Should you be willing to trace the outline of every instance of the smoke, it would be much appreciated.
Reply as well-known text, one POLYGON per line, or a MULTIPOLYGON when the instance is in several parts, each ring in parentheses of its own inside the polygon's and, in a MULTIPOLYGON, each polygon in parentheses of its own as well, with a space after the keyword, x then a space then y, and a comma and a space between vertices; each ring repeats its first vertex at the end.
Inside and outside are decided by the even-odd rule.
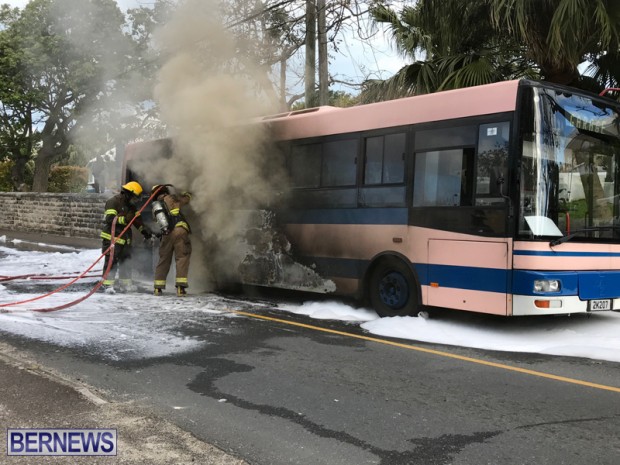
POLYGON ((240 210, 249 210, 269 203, 274 195, 281 190, 285 178, 279 164, 268 158, 275 154, 269 151, 267 126, 251 123, 259 115, 276 113, 278 103, 266 83, 264 67, 251 60, 252 53, 245 53, 244 46, 225 27, 218 9, 219 3, 213 0, 190 0, 180 4, 174 16, 157 35, 158 42, 168 57, 161 69, 155 89, 155 98, 159 105, 162 119, 168 127, 173 139, 173 155, 171 159, 151 167, 151 177, 157 170, 162 183, 172 183, 177 189, 192 191, 191 214, 194 248, 190 278, 191 283, 204 282, 210 278, 203 273, 235 268, 240 261, 240 251, 234 240, 244 224, 244 216, 238 214, 240 210))
MULTIPOLYGON (((252 23, 251 30, 258 35, 240 40, 227 28, 222 7, 227 6, 244 16, 243 8, 261 7, 261 2, 248 1, 188 0, 180 2, 167 22, 155 35, 155 48, 164 59, 154 87, 148 85, 149 71, 155 64, 153 59, 136 51, 129 35, 134 34, 114 0, 55 0, 50 3, 30 3, 25 11, 45 26, 26 35, 46 45, 49 30, 62 37, 64 65, 56 77, 59 88, 82 84, 81 91, 88 96, 69 105, 79 123, 70 134, 86 153, 89 159, 108 150, 112 144, 129 139, 124 131, 135 129, 136 105, 152 96, 156 104, 144 104, 151 109, 158 108, 172 142, 172 159, 131 166, 141 179, 154 181, 143 186, 147 191, 154 184, 172 184, 180 190, 190 190, 192 194, 190 223, 193 229, 192 284, 202 281, 202 270, 237 266, 239 257, 232 241, 243 226, 235 213, 241 209, 250 210, 270 203, 275 193, 282 191, 285 178, 280 164, 272 162, 278 153, 269 151, 267 127, 250 123, 256 116, 277 113, 279 104, 268 77, 270 68, 252 57, 264 57, 269 50, 260 40, 260 22, 252 23)), ((43 77, 57 69, 56 56, 40 56, 43 77)), ((140 45, 150 46, 146 32, 140 45)), ((42 47, 30 44, 34 52, 42 47)))
MULTIPOLYGON (((58 59, 65 64, 66 72, 57 71, 56 79, 60 82, 67 81, 70 85, 75 85, 77 94, 84 93, 75 109, 78 123, 72 133, 72 141, 80 146, 90 159, 127 139, 137 126, 136 112, 138 104, 152 98, 150 89, 146 89, 144 76, 138 70, 135 44, 128 35, 125 17, 114 0, 55 0, 49 4, 50 29, 62 39, 65 55, 59 54, 58 59), (84 83, 87 78, 89 87, 84 83), (100 90, 95 93, 92 88, 100 90)), ((58 100, 64 98, 59 91, 58 100)), ((50 69, 57 69, 51 64, 50 69)))

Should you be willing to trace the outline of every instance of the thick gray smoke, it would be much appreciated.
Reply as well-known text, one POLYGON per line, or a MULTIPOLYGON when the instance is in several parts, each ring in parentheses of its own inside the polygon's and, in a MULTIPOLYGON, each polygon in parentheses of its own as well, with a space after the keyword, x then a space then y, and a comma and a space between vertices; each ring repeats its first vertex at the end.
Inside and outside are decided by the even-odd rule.
POLYGON ((268 136, 265 126, 250 123, 257 116, 276 112, 277 102, 267 97, 260 89, 265 70, 257 64, 238 58, 249 54, 243 54, 242 46, 224 27, 217 13, 219 4, 215 1, 191 0, 180 4, 175 16, 157 35, 158 42, 168 57, 159 74, 154 96, 160 106, 162 118, 168 127, 173 141, 173 158, 150 169, 160 171, 160 179, 182 190, 189 189, 193 195, 191 205, 195 248, 192 258, 191 282, 204 283, 209 280, 214 268, 234 268, 241 258, 234 239, 242 227, 243 216, 236 214, 241 209, 250 209, 269 203, 272 196, 282 189, 277 184, 283 182, 284 177, 278 164, 271 164, 266 158, 269 154, 265 147, 268 136))

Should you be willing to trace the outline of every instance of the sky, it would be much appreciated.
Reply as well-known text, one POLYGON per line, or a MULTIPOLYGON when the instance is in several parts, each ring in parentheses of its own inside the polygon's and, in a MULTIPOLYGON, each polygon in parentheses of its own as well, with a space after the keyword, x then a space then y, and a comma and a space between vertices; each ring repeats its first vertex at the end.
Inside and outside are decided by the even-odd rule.
MULTIPOLYGON (((28 309, 54 307, 71 301, 87 293, 98 278, 86 278, 76 291, 71 288, 35 302, 0 308, 11 312, 0 314, 0 331, 100 354, 112 360, 140 359, 171 355, 196 349, 205 343, 169 329, 196 320, 220 318, 244 318, 231 312, 231 308, 247 308, 248 302, 234 301, 212 294, 190 294, 186 299, 178 299, 172 296, 156 297, 149 292, 111 295, 99 293, 68 309, 46 313, 34 312, 28 309)), ((596 360, 620 362, 620 313, 604 312, 588 315, 510 318, 502 318, 463 312, 445 312, 438 316, 381 318, 372 310, 355 308, 338 301, 308 301, 296 303, 251 303, 251 312, 281 312, 283 319, 289 314, 307 315, 319 327, 322 320, 336 320, 360 327, 370 336, 379 337, 386 336, 404 339, 412 344, 422 342, 499 351, 581 357, 596 360)), ((49 276, 74 275, 87 269, 100 255, 100 249, 78 249, 70 247, 56 247, 19 241, 8 241, 5 236, 0 236, 0 305, 30 299, 34 296, 26 291, 28 281, 20 280, 10 285, 3 278, 39 273, 49 276)), ((37 285, 48 284, 47 289, 55 288, 65 281, 38 281, 37 285)), ((92 270, 101 270, 100 261, 92 270)), ((149 290, 151 283, 144 283, 149 290)))
MULTIPOLYGON (((329 72, 336 80, 356 83, 360 83, 367 77, 386 79, 394 74, 405 65, 405 61, 395 50, 390 43, 389 34, 379 29, 369 41, 363 42, 356 38, 350 33, 341 36, 342 41, 339 45, 338 53, 330 52, 331 59, 329 72)), ((141 5, 147 6, 154 2, 147 0, 115 0, 120 9, 124 12, 129 8, 134 8, 141 5)), ((335 90, 342 90, 349 93, 356 94, 358 90, 357 88, 339 84, 335 84, 331 87, 335 90)), ((0 0, 2 4, 6 3, 10 5, 23 8, 30 0, 0 0)), ((293 65, 303 70, 303 56, 293 61, 293 65)))

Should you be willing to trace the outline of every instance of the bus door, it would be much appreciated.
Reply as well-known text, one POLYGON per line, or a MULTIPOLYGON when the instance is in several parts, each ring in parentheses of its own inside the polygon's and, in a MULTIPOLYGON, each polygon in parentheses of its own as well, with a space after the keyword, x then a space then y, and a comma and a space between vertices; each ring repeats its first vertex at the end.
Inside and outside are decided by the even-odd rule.
POLYGON ((428 239, 428 274, 427 305, 501 315, 510 315, 512 306, 509 291, 509 270, 510 264, 507 242, 428 239))

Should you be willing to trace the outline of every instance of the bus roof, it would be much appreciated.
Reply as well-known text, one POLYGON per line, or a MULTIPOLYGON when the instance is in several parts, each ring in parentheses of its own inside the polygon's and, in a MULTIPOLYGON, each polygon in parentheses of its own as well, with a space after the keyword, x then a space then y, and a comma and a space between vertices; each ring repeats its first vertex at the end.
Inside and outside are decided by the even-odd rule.
POLYGON ((282 140, 297 139, 399 126, 479 115, 515 111, 517 92, 520 80, 515 80, 422 95, 347 108, 321 107, 285 113, 265 117, 261 120, 270 124, 274 130, 277 139, 282 140))

